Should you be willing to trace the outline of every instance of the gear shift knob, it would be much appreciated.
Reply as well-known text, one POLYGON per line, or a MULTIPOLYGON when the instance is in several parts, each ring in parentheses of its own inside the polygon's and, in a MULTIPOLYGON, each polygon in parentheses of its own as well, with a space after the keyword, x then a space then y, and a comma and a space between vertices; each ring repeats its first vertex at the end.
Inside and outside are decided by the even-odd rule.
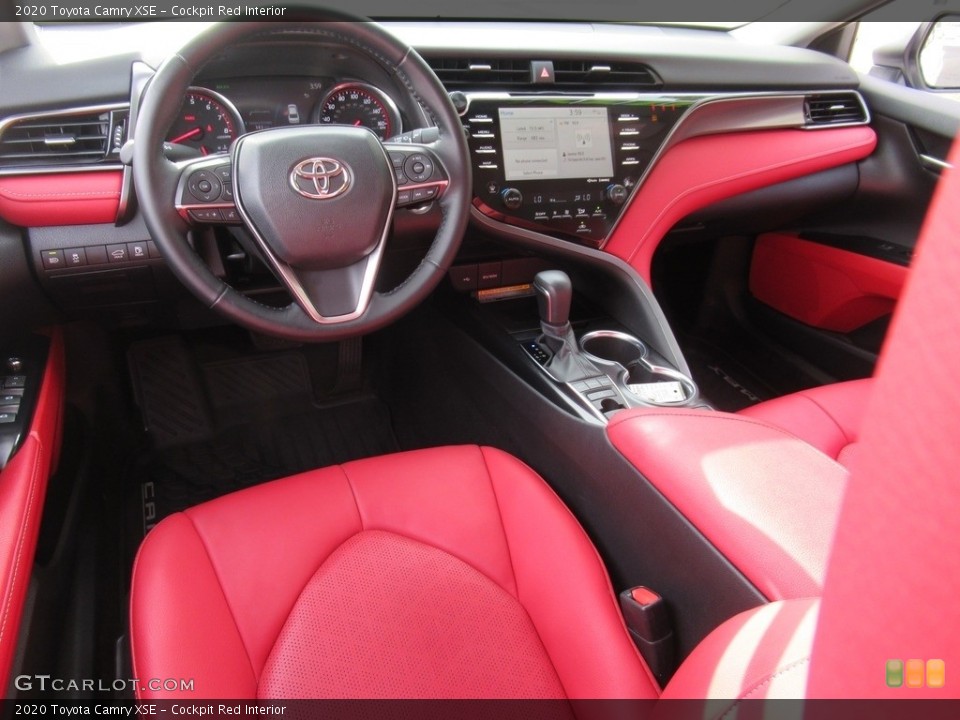
POLYGON ((533 285, 537 295, 538 306, 541 323, 552 326, 565 326, 569 321, 570 310, 572 297, 572 285, 569 277, 565 272, 558 270, 540 271, 535 277, 533 285))

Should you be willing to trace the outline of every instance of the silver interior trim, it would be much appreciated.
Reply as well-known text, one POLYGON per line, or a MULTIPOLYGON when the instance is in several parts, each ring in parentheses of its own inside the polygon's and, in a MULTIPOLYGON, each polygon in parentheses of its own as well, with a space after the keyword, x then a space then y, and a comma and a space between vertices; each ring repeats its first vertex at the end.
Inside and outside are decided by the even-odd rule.
MULTIPOLYGON (((129 101, 110 104, 83 106, 73 108, 25 113, 13 115, 0 119, 0 141, 3 136, 12 126, 26 121, 50 119, 86 114, 122 111, 129 111, 130 107, 129 101)), ((106 170, 121 170, 124 166, 120 163, 89 163, 70 165, 44 165, 40 164, 10 167, 0 167, 0 176, 29 175, 50 173, 83 172, 106 170)), ((108 137, 108 151, 110 146, 108 137)))
POLYGON ((919 159, 922 166, 937 173, 952 169, 953 165, 948 162, 927 154, 919 154, 919 159))

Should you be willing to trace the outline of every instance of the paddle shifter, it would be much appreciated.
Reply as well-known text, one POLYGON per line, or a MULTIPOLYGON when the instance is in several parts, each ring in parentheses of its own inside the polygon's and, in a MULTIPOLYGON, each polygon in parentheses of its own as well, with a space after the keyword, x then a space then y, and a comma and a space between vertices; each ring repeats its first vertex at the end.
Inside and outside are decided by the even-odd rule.
POLYGON ((538 342, 550 351, 551 358, 544 363, 544 367, 557 381, 569 383, 604 374, 590 360, 580 353, 569 319, 572 296, 572 283, 565 272, 557 270, 548 270, 536 274, 533 284, 537 297, 542 336, 538 342))

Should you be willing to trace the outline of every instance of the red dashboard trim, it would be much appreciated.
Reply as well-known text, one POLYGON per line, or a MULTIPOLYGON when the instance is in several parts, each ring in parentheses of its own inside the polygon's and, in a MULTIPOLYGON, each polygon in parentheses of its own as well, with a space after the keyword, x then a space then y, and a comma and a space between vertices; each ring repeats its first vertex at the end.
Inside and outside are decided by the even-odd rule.
POLYGON ((0 176, 0 217, 13 224, 26 227, 111 223, 116 220, 120 200, 123 172, 115 170, 68 173, 49 173, 29 175, 0 176))
POLYGON ((631 202, 606 246, 605 250, 629 262, 649 284, 653 255, 664 235, 682 218, 694 211, 729 197, 863 159, 873 151, 877 141, 875 132, 866 126, 813 130, 789 129, 731 133, 696 137, 682 142, 669 149, 655 166, 631 202))

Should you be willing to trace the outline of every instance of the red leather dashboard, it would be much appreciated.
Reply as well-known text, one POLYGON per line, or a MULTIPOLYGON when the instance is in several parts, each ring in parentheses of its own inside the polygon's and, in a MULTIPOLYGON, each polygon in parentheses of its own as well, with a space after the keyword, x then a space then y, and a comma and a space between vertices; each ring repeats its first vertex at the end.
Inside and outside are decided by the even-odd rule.
POLYGON ((15 225, 30 227, 111 223, 116 220, 121 192, 122 172, 114 170, 84 172, 5 176, 0 178, 0 217, 15 225))
POLYGON ((695 137, 671 147, 653 168, 608 241, 605 250, 629 262, 649 284, 652 258, 661 240, 674 224, 693 211, 729 197, 859 160, 869 155, 876 146, 876 134, 867 126, 816 130, 791 129, 742 132, 695 137))

